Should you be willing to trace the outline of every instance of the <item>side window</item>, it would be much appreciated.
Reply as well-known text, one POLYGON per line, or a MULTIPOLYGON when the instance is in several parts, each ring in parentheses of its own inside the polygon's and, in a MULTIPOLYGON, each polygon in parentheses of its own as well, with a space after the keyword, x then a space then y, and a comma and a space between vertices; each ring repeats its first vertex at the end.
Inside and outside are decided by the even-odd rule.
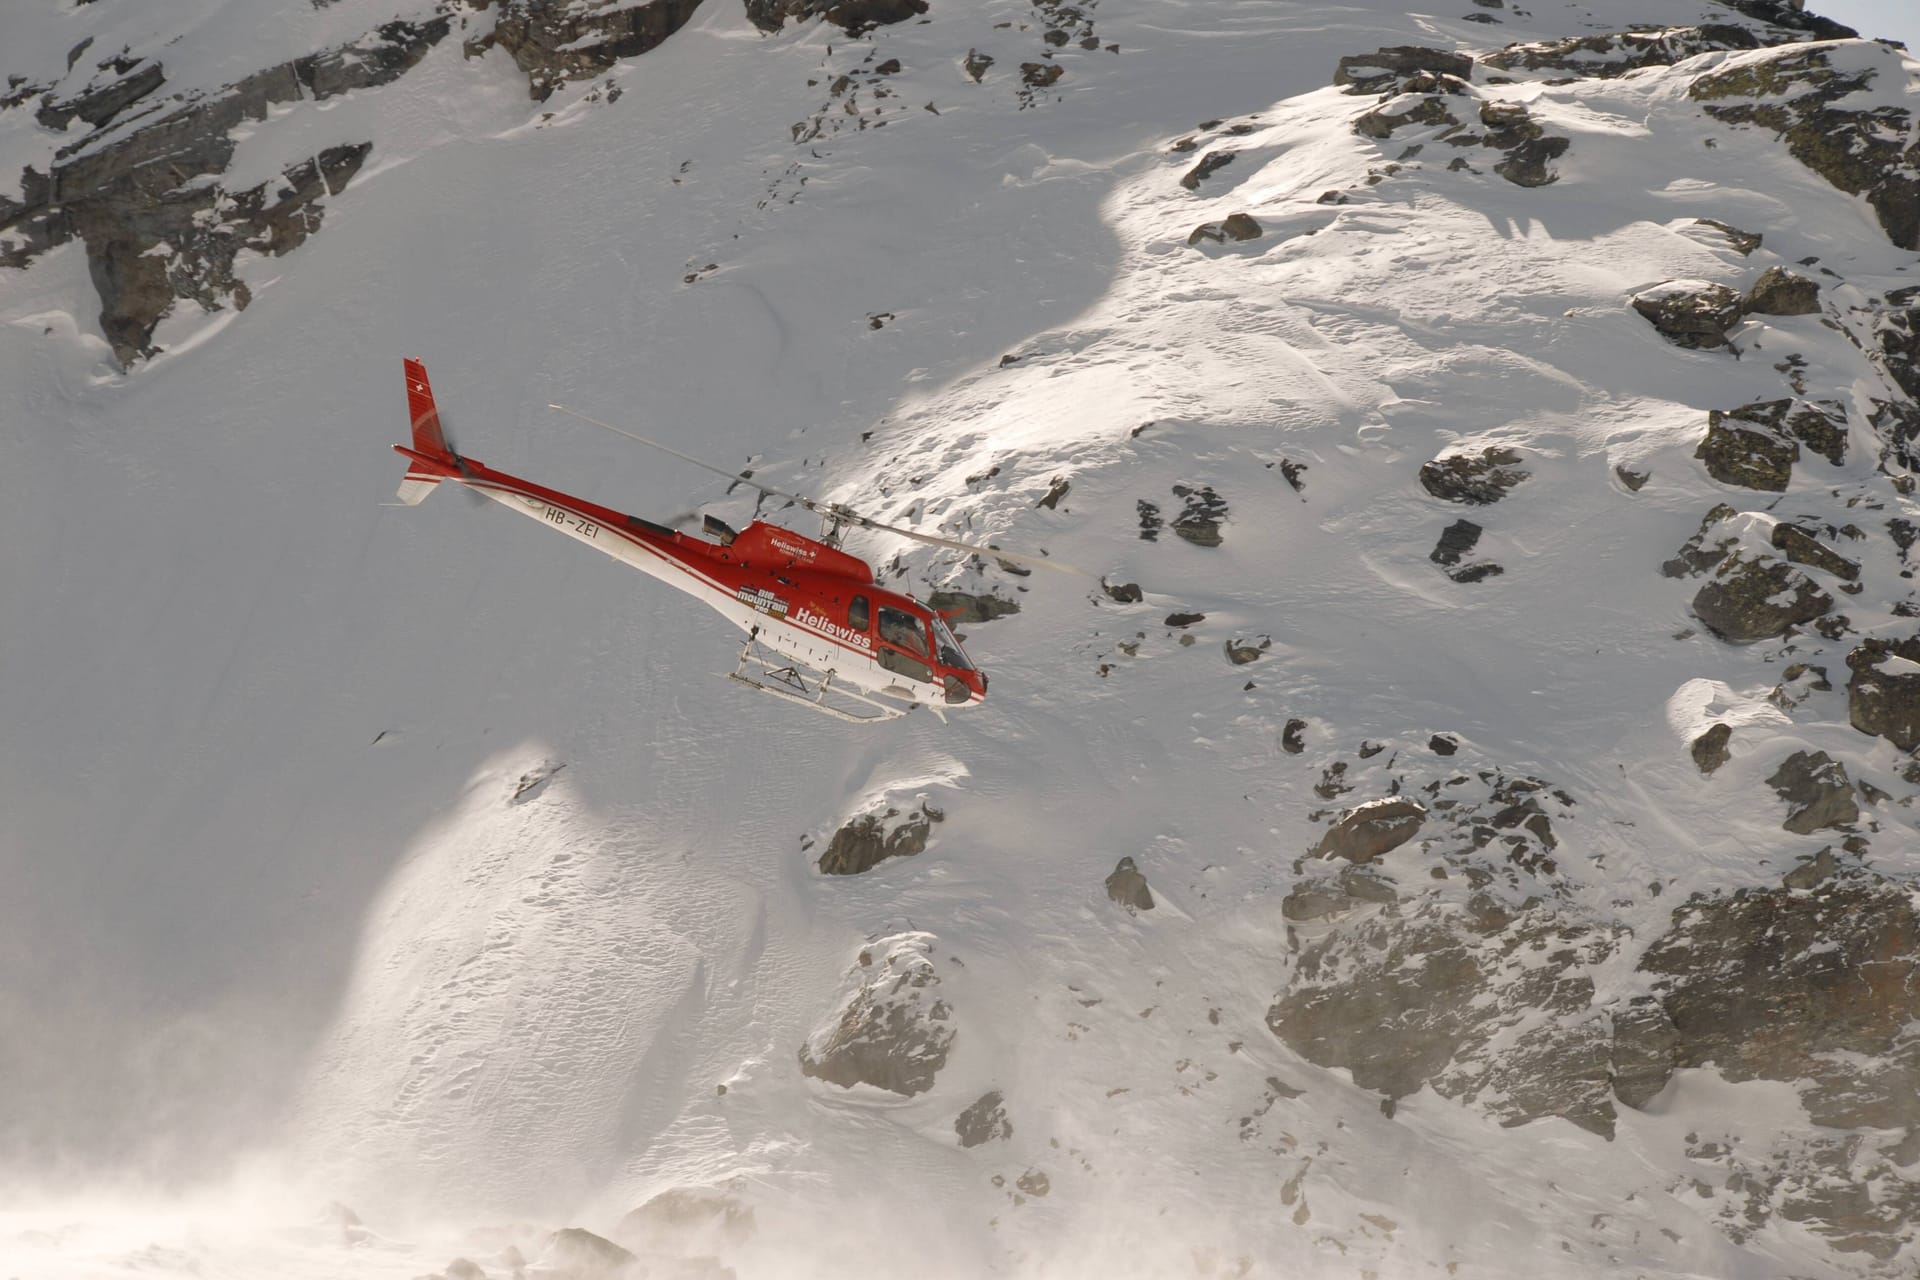
POLYGON ((867 632, 870 622, 870 608, 867 596, 855 595, 850 602, 848 610, 848 625, 856 631, 867 632))
POLYGON ((919 619, 908 613, 883 605, 880 610, 880 636, 883 641, 922 656, 928 655, 928 647, 924 627, 919 619))

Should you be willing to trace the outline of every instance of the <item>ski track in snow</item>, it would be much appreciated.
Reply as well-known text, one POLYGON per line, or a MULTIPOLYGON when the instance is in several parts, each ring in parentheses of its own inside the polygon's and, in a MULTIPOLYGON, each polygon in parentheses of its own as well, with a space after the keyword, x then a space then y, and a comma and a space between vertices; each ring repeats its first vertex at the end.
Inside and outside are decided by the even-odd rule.
MULTIPOLYGON (((536 106, 504 54, 463 60, 458 32, 396 84, 251 125, 235 163, 256 181, 319 146, 372 136, 370 163, 295 254, 244 266, 256 298, 244 317, 176 315, 147 367, 113 372, 77 246, 0 279, 0 362, 16 412, 0 422, 0 599, 0 756, 3 1081, 32 1106, 0 1126, 7 1275, 412 1276, 566 1223, 602 1230, 672 1186, 742 1186, 758 1225, 725 1259, 741 1275, 1331 1275, 1820 1275, 1833 1255, 1785 1222, 1736 1247, 1713 1226, 1679 1133, 1709 1123, 1805 1137, 1791 1090, 1688 1072, 1611 1144, 1555 1119, 1511 1130, 1427 1091, 1383 1117, 1375 1095, 1293 1056, 1263 1024, 1292 959, 1278 905, 1316 833, 1320 770, 1371 739, 1388 753, 1353 765, 1356 789, 1490 768, 1533 773, 1578 799, 1559 854, 1573 903, 1649 942, 1693 890, 1767 884, 1824 841, 1784 836, 1762 779, 1790 748, 1822 749, 1891 791, 1891 750, 1846 728, 1843 691, 1790 730, 1765 702, 1751 653, 1687 631, 1691 588, 1657 575, 1719 493, 1689 457, 1706 410, 1784 394, 1771 360, 1794 349, 1824 395, 1859 358, 1815 317, 1765 320, 1746 359, 1671 349, 1624 304, 1630 291, 1672 277, 1746 283, 1766 265, 1817 254, 1858 291, 1903 284, 1914 257, 1769 139, 1706 122, 1675 73, 1497 90, 1573 141, 1550 188, 1449 171, 1437 144, 1378 187, 1363 183, 1420 132, 1375 145, 1347 128, 1368 102, 1327 88, 1339 56, 1406 42, 1469 46, 1726 14, 1707 3, 1536 4, 1495 28, 1368 5, 1149 5, 1093 11, 1121 52, 1062 50, 1063 81, 1017 111, 1017 66, 1042 46, 1030 8, 1000 0, 854 39, 814 23, 765 39, 722 5, 617 72, 618 103, 588 103, 581 83, 536 106), (874 514, 1054 554, 1148 593, 1118 606, 1091 585, 994 576, 1023 612, 968 630, 994 697, 975 713, 854 730, 757 703, 725 681, 733 633, 681 597, 455 497, 393 511, 402 354, 424 357, 462 451, 636 513, 750 516, 752 499, 547 414, 553 399, 874 514), (804 1080, 794 1059, 865 939, 931 931, 959 1035, 935 1089, 911 1100, 804 1080), (818 840, 879 792, 933 786, 947 815, 927 853, 842 880, 813 872, 818 840), (1443 449, 1520 448, 1532 477, 1498 506, 1463 512, 1421 491, 1414 473, 1443 449), (878 128, 788 141, 867 52, 903 60, 878 128), (1213 485, 1232 506, 1221 548, 1138 538, 1137 500, 1177 513, 1172 485, 1213 485), (1778 732, 1704 781, 1685 753, 1707 702, 1778 732), (1465 513, 1505 575, 1467 587, 1427 561, 1440 529, 1465 513), (1171 142, 1218 116, 1237 159, 1188 193, 1171 142), (952 1117, 991 1087, 1007 1096, 1011 1142, 959 1150, 952 1117), (1119 856, 1139 862, 1160 907, 1124 917, 1100 885, 1119 856), (1192 227, 1244 210, 1268 230, 1250 245, 1188 248, 1192 227), (1766 232, 1752 259, 1683 232, 1699 216, 1766 232), (375 1234, 287 1227, 337 1198, 375 1234), (1227 666, 1222 644, 1266 635, 1273 647, 1250 667, 1227 666), (998 60, 979 86, 956 67, 970 46, 998 60), (1034 1168, 1052 1192, 1014 1202, 1015 1178, 1034 1168), (1290 717, 1307 720, 1307 754, 1280 750, 1290 717), (1611 480, 1622 462, 1653 473, 1638 495, 1611 480), (1191 648, 1161 618, 1202 611, 1191 648), (1073 485, 1058 511, 1034 508, 1056 477, 1073 485), (1435 731, 1463 740, 1451 762, 1426 751, 1435 731)), ((161 47, 178 84, 212 86, 391 17, 361 0, 268 17, 205 0, 187 15, 120 7, 20 22, 0 71, 55 68, 86 20, 111 44, 161 47)), ((981 581, 949 560, 879 539, 854 548, 913 587, 981 581)), ((1845 468, 1810 461, 1795 486, 1868 490, 1871 454, 1857 434, 1845 468)), ((1917 870, 1908 812, 1884 811, 1877 865, 1917 870)), ((1861 607, 1899 590, 1876 562, 1861 607)), ((1631 984, 1630 955, 1595 983, 1631 984)))

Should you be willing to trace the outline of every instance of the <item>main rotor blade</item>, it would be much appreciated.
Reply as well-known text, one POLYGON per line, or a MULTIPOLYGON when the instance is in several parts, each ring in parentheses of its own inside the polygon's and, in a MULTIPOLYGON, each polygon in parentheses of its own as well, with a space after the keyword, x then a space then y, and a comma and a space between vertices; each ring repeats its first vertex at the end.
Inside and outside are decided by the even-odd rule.
POLYGON ((733 481, 747 485, 769 495, 789 499, 807 510, 852 526, 888 532, 923 543, 967 553, 988 556, 1087 578, 1097 576, 1069 564, 1048 558, 1004 551, 973 543, 931 535, 869 519, 840 504, 827 503, 768 485, 737 472, 732 472, 633 432, 579 412, 561 404, 549 403, 549 408, 656 449, 733 481))

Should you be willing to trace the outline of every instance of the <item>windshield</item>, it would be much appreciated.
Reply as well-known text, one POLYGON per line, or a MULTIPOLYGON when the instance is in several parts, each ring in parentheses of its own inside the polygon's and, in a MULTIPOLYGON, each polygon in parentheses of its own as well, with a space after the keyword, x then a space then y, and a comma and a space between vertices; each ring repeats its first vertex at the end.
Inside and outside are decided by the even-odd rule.
POLYGON ((931 621, 939 649, 940 663, 945 666, 962 670, 974 670, 973 665, 964 653, 959 643, 947 626, 943 618, 936 614, 931 621))

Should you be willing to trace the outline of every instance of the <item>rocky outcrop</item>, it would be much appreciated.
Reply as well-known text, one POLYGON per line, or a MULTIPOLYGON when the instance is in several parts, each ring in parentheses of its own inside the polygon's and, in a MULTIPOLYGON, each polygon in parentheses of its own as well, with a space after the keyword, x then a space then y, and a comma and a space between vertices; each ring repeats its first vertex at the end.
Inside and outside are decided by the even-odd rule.
POLYGON ((1419 472, 1420 484, 1432 495, 1443 500, 1469 505, 1488 505, 1498 501, 1530 475, 1522 466, 1522 455, 1514 449, 1502 446, 1491 446, 1482 450, 1480 454, 1462 453, 1443 456, 1423 464, 1419 472))
POLYGON ((1777 266, 1768 268, 1750 288, 1742 302, 1744 313, 1783 316, 1814 314, 1820 313, 1819 286, 1814 280, 1777 266))
POLYGON ((1704 463, 1709 474, 1721 483, 1768 492, 1784 492, 1791 479, 1793 465, 1800 457, 1799 444, 1788 435, 1783 421, 1792 402, 1784 400, 1745 405, 1730 411, 1710 411, 1707 433, 1693 455, 1704 463))
MULTIPOLYGON (((503 0, 493 38, 528 77, 531 98, 542 102, 567 82, 591 79, 609 70, 622 59, 639 55, 656 47, 684 25, 699 6, 700 0, 652 0, 636 5, 609 4, 592 0, 503 0)), ((763 0, 748 0, 747 15, 765 30, 779 30, 782 19, 767 12, 783 6, 763 0)))
POLYGON ((1405 93, 1396 96, 1356 118, 1352 127, 1355 133, 1376 140, 1383 140, 1408 127, 1430 128, 1459 125, 1459 121, 1451 112, 1442 93, 1405 93))
POLYGON ((1702 774, 1710 775, 1731 758, 1727 747, 1732 731, 1731 726, 1725 723, 1716 723, 1695 738, 1690 747, 1690 753, 1695 764, 1702 774))
POLYGON ((1445 135, 1445 141, 1452 146, 1478 145, 1505 153, 1493 166, 1495 172, 1510 182, 1525 187, 1540 187, 1557 181, 1557 173, 1547 166, 1568 151, 1570 140, 1563 136, 1548 134, 1520 102, 1483 101, 1478 112, 1480 129, 1466 129, 1445 135))
POLYGON ((1630 299, 1632 307, 1649 321, 1670 342, 1688 349, 1714 349, 1728 346, 1727 331, 1738 322, 1741 312, 1741 295, 1726 286, 1702 280, 1675 280, 1635 294, 1630 299))
POLYGON ((1735 643, 1751 643, 1784 635, 1793 627, 1812 622, 1833 608, 1833 599, 1802 573, 1781 559, 1737 551, 1726 558, 1697 593, 1692 605, 1695 615, 1719 638, 1735 643))
POLYGON ((1427 816, 1427 809, 1410 799, 1389 797, 1369 801, 1345 811, 1312 848, 1311 857, 1343 858, 1356 863, 1368 862, 1402 845, 1417 833, 1427 816))
POLYGON ((1723 503, 1714 505, 1703 518, 1699 529, 1680 549, 1677 556, 1663 563, 1662 574, 1670 578, 1680 578, 1712 572, 1741 540, 1738 532, 1721 527, 1739 513, 1732 507, 1723 503))
POLYGON ((1474 60, 1467 54, 1417 46, 1398 46, 1379 49, 1370 54, 1343 56, 1337 64, 1334 83, 1350 94, 1372 94, 1382 92, 1402 78, 1422 73, 1451 76, 1464 80, 1471 75, 1474 60))
POLYGON ((356 41, 269 67, 212 94, 155 100, 151 92, 159 83, 142 63, 125 67, 126 78, 56 108, 81 120, 102 119, 102 127, 57 152, 50 173, 24 172, 22 201, 0 200, 0 266, 24 267, 41 253, 77 238, 85 244, 92 279, 101 301, 100 325, 123 365, 153 354, 152 333, 179 301, 193 301, 208 311, 249 305, 250 293, 233 273, 235 258, 245 248, 276 256, 290 251, 320 226, 326 197, 339 194, 369 155, 371 143, 332 146, 259 187, 230 191, 219 182, 236 152, 235 132, 248 122, 264 121, 274 105, 330 97, 391 82, 420 61, 451 30, 448 17, 420 23, 392 21, 356 41))
MULTIPOLYGON (((746 0, 746 14, 756 27, 770 33, 779 31, 788 20, 801 21, 820 17, 852 35, 861 35, 878 26, 895 24, 920 16, 928 11, 928 0, 746 0)), ((992 58, 984 61, 990 66, 992 58)))
POLYGON ((1825 546, 1810 532, 1798 526, 1782 522, 1774 525, 1770 537, 1771 545, 1783 552, 1789 562, 1806 565, 1828 573, 1848 582, 1856 581, 1860 572, 1859 565, 1825 546))
POLYGON ((1110 900, 1124 908, 1131 914, 1152 910, 1155 904, 1148 883, 1131 857, 1121 857, 1105 882, 1105 889, 1110 900))
POLYGON ((1505 573, 1503 566, 1489 561, 1463 564, 1463 560, 1477 545, 1483 530, 1478 524, 1462 519, 1444 528, 1435 549, 1428 555, 1430 560, 1444 569, 1448 576, 1457 582, 1472 583, 1505 573))
POLYGON ((928 596, 926 603, 953 623, 978 624, 1019 613, 1020 605, 1015 601, 987 592, 975 594, 951 590, 936 590, 928 596))
POLYGON ((1594 34, 1551 41, 1516 43, 1479 58, 1483 65, 1504 71, 1559 71, 1578 78, 1617 78, 1642 67, 1671 65, 1702 53, 1720 50, 1746 50, 1777 42, 1748 27, 1723 23, 1649 30, 1594 34))
POLYGON ((1812 753, 1800 751, 1789 756, 1766 782, 1789 805, 1789 813, 1782 825, 1789 832, 1805 835, 1824 829, 1844 826, 1857 820, 1859 812, 1850 781, 1843 766, 1823 752, 1812 753))
POLYGON ((1717 232, 1725 239, 1726 243, 1743 257, 1749 256, 1763 244, 1763 236, 1758 233, 1747 232, 1715 219, 1697 218, 1694 223, 1717 232))
POLYGON ((917 807, 904 811, 890 804, 855 817, 836 831, 816 865, 823 874, 850 875, 863 873, 885 859, 917 855, 926 849, 933 826, 944 820, 944 812, 933 807, 921 796, 917 807))
POLYGON ((802 1074, 846 1089, 862 1083, 907 1097, 930 1090, 939 1070, 944 1067, 955 1038, 952 1007, 940 995, 940 980, 933 960, 934 935, 915 931, 882 937, 862 948, 847 976, 838 1010, 817 1026, 797 1055, 802 1074))
POLYGON ((1194 246, 1202 242, 1223 243, 1230 241, 1243 242, 1259 238, 1263 232, 1260 224, 1248 214, 1242 212, 1232 214, 1222 221, 1202 223, 1189 235, 1187 243, 1194 246))
POLYGON ((1002 1093, 996 1089, 987 1093, 960 1113, 955 1122, 954 1126, 961 1148, 970 1148, 992 1141, 1005 1140, 1012 1136, 1013 1128, 1007 1114, 1002 1093))
POLYGON ((1855 730, 1887 739, 1905 752, 1920 747, 1920 636, 1898 640, 1867 638, 1849 653, 1846 660, 1851 673, 1848 685, 1849 720, 1855 730))
POLYGON ((1732 66, 1697 77, 1687 92, 1711 116, 1726 123, 1766 128, 1785 141, 1791 154, 1838 189, 1867 200, 1895 246, 1920 250, 1920 138, 1915 135, 1912 111, 1893 102, 1871 100, 1876 86, 1894 92, 1907 79, 1897 50, 1864 41, 1854 45, 1801 45, 1737 60, 1732 66))
POLYGON ((1202 182, 1214 173, 1230 164, 1236 154, 1230 151, 1215 151, 1206 153, 1180 180, 1180 185, 1190 191, 1197 190, 1202 182))
POLYGON ((1174 485, 1171 490, 1174 496, 1183 500, 1183 509, 1171 522, 1172 531, 1184 540, 1195 545, 1211 547, 1222 545, 1223 537, 1220 530, 1229 513, 1228 504, 1209 486, 1174 485))

